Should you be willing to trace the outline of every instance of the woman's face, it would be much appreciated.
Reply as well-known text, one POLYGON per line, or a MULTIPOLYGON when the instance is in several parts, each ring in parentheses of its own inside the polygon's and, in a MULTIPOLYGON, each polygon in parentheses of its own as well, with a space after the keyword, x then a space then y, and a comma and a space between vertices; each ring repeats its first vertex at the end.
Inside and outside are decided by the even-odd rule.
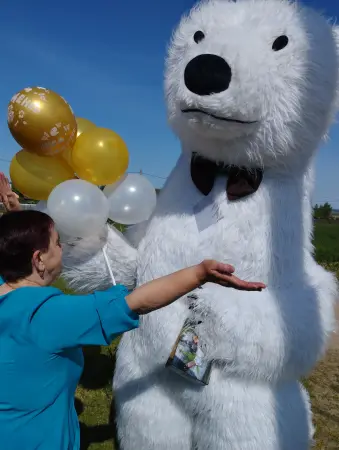
POLYGON ((62 248, 60 243, 60 239, 59 235, 53 226, 51 230, 50 242, 49 247, 47 251, 41 254, 41 259, 44 265, 45 271, 44 276, 44 280, 46 284, 53 283, 57 279, 61 272, 62 268, 62 248))

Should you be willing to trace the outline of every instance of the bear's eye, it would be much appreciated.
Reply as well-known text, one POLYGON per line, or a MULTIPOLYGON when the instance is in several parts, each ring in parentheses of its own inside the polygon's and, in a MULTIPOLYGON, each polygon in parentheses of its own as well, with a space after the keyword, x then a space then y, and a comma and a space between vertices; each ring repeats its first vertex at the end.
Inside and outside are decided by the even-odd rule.
POLYGON ((201 42, 205 37, 205 34, 201 31, 200 30, 196 32, 195 33, 193 37, 194 41, 197 43, 201 42))
POLYGON ((274 42, 272 46, 272 49, 275 51, 279 51, 286 47, 288 44, 289 40, 287 36, 285 35, 281 35, 283 36, 279 36, 274 42))

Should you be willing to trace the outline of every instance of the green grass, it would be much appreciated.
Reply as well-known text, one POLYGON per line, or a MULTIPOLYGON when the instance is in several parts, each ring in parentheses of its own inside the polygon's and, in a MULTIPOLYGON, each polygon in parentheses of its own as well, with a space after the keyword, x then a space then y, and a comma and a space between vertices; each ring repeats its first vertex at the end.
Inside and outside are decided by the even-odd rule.
POLYGON ((102 348, 98 347, 84 348, 85 363, 85 367, 83 375, 76 393, 75 405, 78 412, 81 428, 81 449, 84 450, 112 450, 114 438, 114 422, 111 418, 112 388, 112 380, 114 368, 114 356, 118 341, 116 341, 109 347, 102 348))
MULTIPOLYGON (((85 363, 84 373, 76 393, 76 405, 81 426, 81 450, 117 450, 113 443, 115 439, 114 418, 111 412, 112 394, 111 386, 114 369, 116 348, 118 344, 118 340, 108 347, 92 347, 84 349, 85 363)), ((315 423, 317 429, 315 450, 332 450, 339 449, 339 350, 329 350, 326 357, 320 364, 305 383, 311 395, 315 423)), ((317 258, 321 261, 326 257, 338 262, 323 263, 326 269, 335 272, 339 279, 339 226, 330 225, 326 224, 317 224, 315 234, 315 241, 317 249, 317 258)), ((59 280, 58 287, 69 293, 63 283, 59 280)))
POLYGON ((316 445, 314 450, 338 450, 339 446, 339 373, 338 369, 339 357, 339 350, 335 349, 330 349, 327 353, 325 358, 321 361, 304 384, 310 394, 314 421, 316 428, 316 436, 315 434, 316 445))

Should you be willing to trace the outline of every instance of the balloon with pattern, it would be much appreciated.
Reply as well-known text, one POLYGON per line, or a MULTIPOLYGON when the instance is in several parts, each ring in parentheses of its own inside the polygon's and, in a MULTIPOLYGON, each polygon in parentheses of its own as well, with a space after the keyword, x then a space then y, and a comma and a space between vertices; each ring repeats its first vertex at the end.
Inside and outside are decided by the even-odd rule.
POLYGON ((8 126, 11 133, 14 138, 20 146, 28 151, 42 155, 46 155, 53 156, 73 147, 76 140, 77 132, 77 123, 75 117, 71 108, 64 98, 51 90, 41 87, 28 87, 14 95, 8 106, 8 126))

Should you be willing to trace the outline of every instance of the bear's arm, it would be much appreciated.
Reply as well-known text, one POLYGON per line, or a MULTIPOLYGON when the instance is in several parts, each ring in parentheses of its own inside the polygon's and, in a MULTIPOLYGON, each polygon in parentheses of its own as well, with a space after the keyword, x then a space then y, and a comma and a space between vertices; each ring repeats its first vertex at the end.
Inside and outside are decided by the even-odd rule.
POLYGON ((112 286, 112 282, 103 254, 102 249, 104 246, 117 284, 123 284, 129 289, 135 288, 136 276, 137 252, 135 247, 131 245, 123 235, 114 228, 107 225, 103 233, 99 236, 70 241, 63 244, 63 270, 62 277, 70 288, 80 293, 87 293, 96 290, 102 290, 112 286))
POLYGON ((137 249, 139 245, 142 240, 146 234, 148 225, 149 225, 149 221, 145 221, 135 225, 129 226, 126 230, 124 234, 124 235, 132 245, 137 249))
POLYGON ((215 365, 221 367, 226 376, 232 376, 269 381, 294 380, 307 375, 323 355, 331 335, 335 328, 334 306, 338 295, 335 277, 319 267, 317 281, 312 283, 308 287, 297 285, 274 290, 268 288, 261 292, 232 292, 220 286, 208 284, 199 293, 199 298, 195 313, 202 321, 197 331, 208 358, 215 361, 215 365))

